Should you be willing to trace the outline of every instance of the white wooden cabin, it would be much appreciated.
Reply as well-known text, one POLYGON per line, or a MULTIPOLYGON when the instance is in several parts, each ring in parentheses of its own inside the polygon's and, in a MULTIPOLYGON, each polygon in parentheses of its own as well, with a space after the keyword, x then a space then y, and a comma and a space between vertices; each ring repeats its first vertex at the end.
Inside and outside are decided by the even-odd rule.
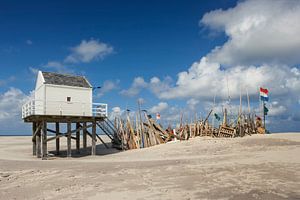
POLYGON ((61 74, 49 72, 45 72, 39 71, 37 77, 36 85, 34 93, 34 99, 32 99, 28 102, 22 107, 22 119, 32 115, 76 116, 107 116, 107 104, 94 103, 92 98, 93 88, 89 82, 84 76, 80 76, 61 74))

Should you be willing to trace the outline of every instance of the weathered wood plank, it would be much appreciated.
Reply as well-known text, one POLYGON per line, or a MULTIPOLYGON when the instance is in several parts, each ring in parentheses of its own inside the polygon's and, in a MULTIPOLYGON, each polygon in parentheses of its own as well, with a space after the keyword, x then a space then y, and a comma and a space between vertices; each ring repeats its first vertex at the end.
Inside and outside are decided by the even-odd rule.
MULTIPOLYGON (((37 158, 41 158, 41 129, 38 129, 38 132, 36 134, 36 154, 37 158)), ((41 123, 40 121, 39 125, 41 123)))
POLYGON ((36 156, 36 134, 35 134, 37 127, 37 122, 33 122, 32 124, 32 128, 33 140, 32 138, 33 146, 32 148, 33 152, 33 156, 36 156))
POLYGON ((56 154, 59 155, 60 147, 60 137, 58 137, 60 133, 60 127, 59 122, 56 122, 56 154))
POLYGON ((72 156, 71 153, 71 122, 68 122, 67 125, 67 134, 68 132, 67 137, 67 157, 71 157, 72 156))
POLYGON ((56 123, 54 122, 66 123, 70 122, 74 123, 79 122, 81 123, 86 122, 101 121, 105 120, 106 117, 98 116, 73 116, 55 115, 32 115, 25 118, 24 117, 24 122, 31 122, 46 121, 49 123, 56 123))
POLYGON ((83 124, 83 148, 86 149, 87 147, 87 124, 85 121, 83 124))
POLYGON ((47 153, 48 155, 47 148, 47 123, 48 122, 44 121, 41 123, 43 124, 42 127, 42 158, 43 160, 47 159, 47 153))
POLYGON ((77 153, 80 153, 80 131, 82 128, 78 122, 76 124, 76 149, 77 153))
POLYGON ((92 129, 92 144, 91 155, 96 155, 96 121, 91 122, 93 123, 92 126, 93 124, 92 129))

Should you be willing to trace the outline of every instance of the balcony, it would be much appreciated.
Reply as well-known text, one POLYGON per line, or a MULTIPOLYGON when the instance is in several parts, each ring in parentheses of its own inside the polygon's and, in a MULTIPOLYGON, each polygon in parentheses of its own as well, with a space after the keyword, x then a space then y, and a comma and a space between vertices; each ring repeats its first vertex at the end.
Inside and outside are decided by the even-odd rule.
POLYGON ((22 119, 34 115, 48 115, 71 116, 86 116, 90 117, 94 116, 99 117, 107 117, 108 113, 108 105, 103 103, 91 103, 93 104, 79 102, 75 102, 55 101, 46 101, 34 100, 30 100, 22 106, 22 119))

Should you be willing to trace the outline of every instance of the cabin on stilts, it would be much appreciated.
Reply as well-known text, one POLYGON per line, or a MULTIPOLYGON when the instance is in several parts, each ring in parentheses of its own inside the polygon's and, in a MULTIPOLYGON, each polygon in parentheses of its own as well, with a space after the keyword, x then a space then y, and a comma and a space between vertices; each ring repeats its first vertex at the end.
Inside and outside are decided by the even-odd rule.
POLYGON ((101 131, 107 135, 113 140, 113 135, 116 133, 114 127, 107 117, 107 104, 99 103, 94 103, 92 98, 93 88, 87 79, 83 76, 78 76, 61 74, 49 72, 43 72, 39 71, 37 77, 36 85, 33 97, 22 106, 22 117, 25 123, 32 123, 32 131, 33 155, 37 156, 38 158, 47 159, 48 155, 47 143, 53 140, 56 140, 56 154, 60 154, 60 137, 67 137, 67 157, 72 157, 71 140, 76 140, 76 152, 80 154, 80 139, 82 134, 82 142, 84 151, 87 147, 87 136, 91 137, 91 155, 96 155, 96 145, 97 137, 108 149, 108 147, 97 133, 97 132, 101 131), (66 130, 62 130, 61 124, 66 124, 66 130), (54 124, 54 130, 49 128, 51 124, 54 124))

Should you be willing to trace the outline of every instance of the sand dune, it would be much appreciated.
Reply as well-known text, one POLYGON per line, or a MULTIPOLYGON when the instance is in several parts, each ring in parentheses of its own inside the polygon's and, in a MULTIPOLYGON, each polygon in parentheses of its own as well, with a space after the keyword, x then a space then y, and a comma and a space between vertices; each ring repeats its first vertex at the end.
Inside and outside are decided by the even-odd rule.
MULTIPOLYGON (((150 148, 122 152, 112 149, 107 150, 101 145, 97 146, 97 156, 88 156, 89 152, 84 152, 71 158, 64 157, 64 151, 61 157, 51 157, 46 162, 32 156, 31 143, 31 137, 0 137, 0 199, 112 199, 255 199, 300 199, 300 133, 287 133, 285 134, 255 135, 242 138, 225 139, 217 138, 195 138, 188 141, 184 141, 155 146, 150 148)), ((54 149, 54 143, 49 143, 50 154, 54 149)), ((65 147, 66 141, 62 140, 62 151, 65 147)))

